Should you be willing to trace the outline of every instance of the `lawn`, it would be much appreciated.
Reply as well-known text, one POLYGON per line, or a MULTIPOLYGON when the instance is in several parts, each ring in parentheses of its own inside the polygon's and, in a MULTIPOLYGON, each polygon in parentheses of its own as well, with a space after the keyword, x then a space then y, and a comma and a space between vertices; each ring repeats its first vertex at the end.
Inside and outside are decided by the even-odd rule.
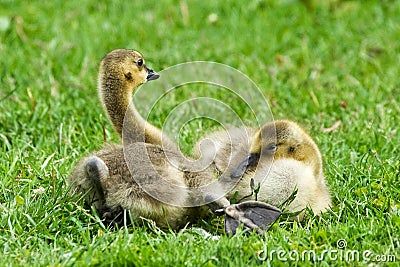
MULTIPOLYGON (((321 265, 343 265, 398 264, 400 260, 400 80, 400 1, 287 0, 221 1, 61 1, 24 1, 0 0, 0 178, 0 266, 66 266, 75 265, 182 266, 321 265), (263 236, 241 234, 231 237, 224 235, 222 218, 210 218, 179 232, 164 232, 150 226, 111 229, 104 227, 93 210, 84 206, 82 199, 69 196, 66 179, 80 157, 103 146, 105 142, 120 142, 100 105, 96 89, 98 65, 103 55, 116 48, 135 48, 143 53, 149 66, 158 71, 180 63, 194 61, 210 61, 226 64, 244 73, 260 88, 269 102, 274 118, 287 118, 296 121, 307 129, 318 144, 323 155, 325 173, 334 204, 331 211, 318 218, 309 213, 303 223, 295 223, 282 218, 263 236), (198 228, 203 228, 218 239, 203 236, 198 228)), ((201 96, 235 102, 201 85, 187 85, 189 89, 159 104, 148 119, 160 127, 172 108, 192 97, 201 96)), ((181 147, 188 154, 198 138, 214 129, 214 122, 206 120, 196 120, 184 126, 180 136, 181 147)), ((238 103, 237 110, 244 119, 251 120, 245 108, 238 103)))

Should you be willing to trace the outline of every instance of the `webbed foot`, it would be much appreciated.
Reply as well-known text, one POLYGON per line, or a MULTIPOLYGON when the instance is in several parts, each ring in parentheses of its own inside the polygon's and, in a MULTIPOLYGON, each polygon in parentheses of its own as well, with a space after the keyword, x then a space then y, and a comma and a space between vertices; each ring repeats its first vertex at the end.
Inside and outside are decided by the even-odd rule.
POLYGON ((257 201, 247 201, 242 203, 229 205, 223 209, 225 212, 225 230, 227 234, 232 235, 236 234, 236 231, 240 224, 244 224, 244 229, 255 230, 258 234, 262 234, 263 232, 268 230, 269 226, 277 220, 281 213, 279 209, 275 207, 265 203, 257 201))
POLYGON ((105 204, 105 192, 103 189, 102 182, 107 181, 109 176, 109 172, 107 167, 103 160, 96 156, 92 156, 85 159, 81 166, 79 166, 81 174, 76 176, 76 179, 80 179, 81 184, 83 184, 81 191, 86 194, 85 199, 88 205, 94 205, 98 210, 102 208, 105 204))
POLYGON ((104 192, 101 183, 102 180, 107 179, 108 175, 108 169, 103 160, 95 156, 91 156, 93 157, 88 158, 85 163, 85 168, 86 174, 91 180, 100 199, 104 199, 104 192))

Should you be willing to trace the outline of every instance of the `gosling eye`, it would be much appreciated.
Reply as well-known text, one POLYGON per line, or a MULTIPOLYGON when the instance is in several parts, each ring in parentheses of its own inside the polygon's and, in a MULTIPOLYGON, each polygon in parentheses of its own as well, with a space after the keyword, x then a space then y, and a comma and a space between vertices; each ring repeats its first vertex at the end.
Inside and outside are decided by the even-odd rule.
POLYGON ((136 62, 136 63, 139 68, 142 67, 143 63, 143 59, 141 58, 139 58, 136 62))
POLYGON ((277 147, 277 145, 275 144, 271 144, 267 146, 267 150, 272 151, 276 151, 277 147))

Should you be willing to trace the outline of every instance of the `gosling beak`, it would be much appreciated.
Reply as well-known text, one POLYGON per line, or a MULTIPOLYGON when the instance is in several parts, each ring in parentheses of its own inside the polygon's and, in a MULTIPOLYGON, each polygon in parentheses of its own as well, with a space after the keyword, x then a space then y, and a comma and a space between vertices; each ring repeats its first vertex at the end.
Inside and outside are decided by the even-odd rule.
POLYGON ((146 79, 148 81, 155 80, 159 78, 160 76, 159 74, 146 66, 145 67, 148 73, 146 79))
POLYGON ((251 153, 232 171, 231 175, 231 179, 236 179, 242 177, 245 172, 250 168, 255 166, 260 156, 258 153, 251 153))

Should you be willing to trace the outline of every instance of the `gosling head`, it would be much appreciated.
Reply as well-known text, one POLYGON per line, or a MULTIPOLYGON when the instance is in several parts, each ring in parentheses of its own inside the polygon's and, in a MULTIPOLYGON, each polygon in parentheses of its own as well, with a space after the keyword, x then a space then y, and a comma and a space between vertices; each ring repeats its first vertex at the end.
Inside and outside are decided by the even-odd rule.
POLYGON ((131 102, 133 92, 138 86, 148 81, 158 79, 160 75, 148 67, 147 67, 143 58, 139 52, 132 50, 118 49, 110 52, 104 57, 100 64, 98 79, 98 91, 100 99, 107 113, 107 114, 118 133, 122 136, 122 132, 125 115, 131 102))
POLYGON ((122 90, 120 93, 131 93, 140 85, 148 81, 158 79, 160 75, 147 66, 143 57, 139 52, 132 50, 118 49, 112 51, 105 56, 100 64, 99 79, 99 84, 100 90, 111 91, 115 91, 109 93, 117 93, 122 90))
POLYGON ((302 162, 312 167, 316 176, 322 174, 322 162, 320 153, 315 143, 303 129, 295 123, 287 120, 279 120, 274 122, 268 123, 259 129, 253 137, 248 156, 243 160, 231 174, 231 178, 239 178, 247 171, 254 170, 260 163, 261 167, 265 164, 272 163, 272 161, 284 158, 291 158, 302 162))

